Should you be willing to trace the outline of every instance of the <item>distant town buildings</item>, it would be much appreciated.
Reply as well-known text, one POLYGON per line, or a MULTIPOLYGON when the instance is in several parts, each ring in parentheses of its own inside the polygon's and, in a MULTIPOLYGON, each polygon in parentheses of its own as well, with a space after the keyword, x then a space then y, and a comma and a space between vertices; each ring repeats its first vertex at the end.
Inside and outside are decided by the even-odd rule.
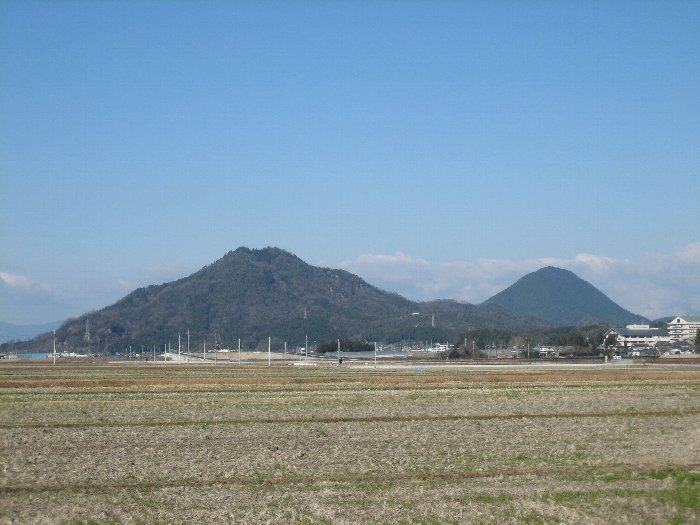
POLYGON ((668 331, 671 342, 677 342, 683 340, 691 342, 695 340, 698 330, 700 330, 700 316, 678 316, 667 324, 668 331))
POLYGON ((679 343, 692 343, 695 339, 697 333, 700 328, 700 316, 678 316, 668 323, 666 329, 643 324, 635 324, 627 325, 623 328, 611 328, 605 334, 606 341, 611 336, 615 337, 615 346, 621 349, 632 349, 655 348, 660 345, 671 345, 679 343))
POLYGON ((650 327, 650 325, 635 324, 627 325, 623 328, 612 328, 608 330, 605 335, 606 340, 610 336, 616 336, 616 346, 621 348, 644 347, 656 347, 659 343, 666 342, 670 342, 668 331, 660 328, 650 327))

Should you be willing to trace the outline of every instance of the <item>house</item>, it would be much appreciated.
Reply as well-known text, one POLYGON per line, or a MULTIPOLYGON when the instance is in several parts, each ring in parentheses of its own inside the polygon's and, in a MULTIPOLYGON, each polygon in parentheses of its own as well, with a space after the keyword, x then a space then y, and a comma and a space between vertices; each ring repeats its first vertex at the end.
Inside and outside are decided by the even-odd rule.
POLYGON ((616 336, 616 347, 621 348, 647 347, 654 348, 659 343, 665 343, 669 342, 669 333, 663 329, 650 327, 649 325, 635 324, 627 325, 623 328, 612 328, 607 331, 604 336, 606 341, 611 336, 616 336))
POLYGON ((558 357, 558 351, 555 347, 545 346, 535 346, 532 350, 538 354, 540 358, 558 357))
POLYGON ((667 324, 668 331, 671 342, 676 342, 682 340, 693 342, 700 327, 700 316, 677 316, 667 324))

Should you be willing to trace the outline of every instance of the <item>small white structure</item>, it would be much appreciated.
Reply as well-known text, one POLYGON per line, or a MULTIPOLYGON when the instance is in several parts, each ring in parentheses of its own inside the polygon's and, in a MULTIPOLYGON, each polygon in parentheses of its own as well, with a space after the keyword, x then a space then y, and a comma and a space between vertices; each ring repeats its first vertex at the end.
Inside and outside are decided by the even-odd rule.
POLYGON ((682 340, 693 342, 700 327, 700 316, 677 316, 667 324, 668 331, 671 342, 676 342, 682 340))
POLYGON ((548 346, 537 346, 533 348, 533 351, 537 352, 540 358, 554 357, 558 357, 558 351, 556 348, 548 346))

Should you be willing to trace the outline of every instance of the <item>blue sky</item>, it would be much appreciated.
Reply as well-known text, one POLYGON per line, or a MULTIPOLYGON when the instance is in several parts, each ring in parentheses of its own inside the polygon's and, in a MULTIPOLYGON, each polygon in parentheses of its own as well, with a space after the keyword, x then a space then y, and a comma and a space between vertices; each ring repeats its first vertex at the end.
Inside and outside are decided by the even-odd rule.
POLYGON ((0 11, 0 320, 19 323, 49 322, 108 305, 138 286, 168 281, 189 274, 239 246, 280 246, 312 264, 347 268, 379 286, 416 299, 449 298, 478 303, 530 271, 549 263, 572 269, 629 310, 650 316, 700 313, 700 23, 700 2, 531 1, 478 2, 318 1, 265 2, 163 1, 42 2, 5 0, 0 11))

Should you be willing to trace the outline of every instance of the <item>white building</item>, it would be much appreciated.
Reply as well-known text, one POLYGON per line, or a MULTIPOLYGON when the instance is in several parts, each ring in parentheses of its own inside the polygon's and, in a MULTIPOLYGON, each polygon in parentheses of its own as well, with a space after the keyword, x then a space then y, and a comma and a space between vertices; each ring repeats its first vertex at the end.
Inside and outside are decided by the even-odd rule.
POLYGON ((653 328, 648 325, 633 324, 628 325, 624 328, 611 328, 605 335, 605 339, 612 335, 616 337, 616 346, 620 348, 645 347, 656 347, 657 343, 670 342, 669 334, 664 330, 657 328, 653 328))
POLYGON ((693 342, 700 327, 700 316, 678 316, 668 323, 667 326, 671 342, 676 342, 682 340, 693 342))
POLYGON ((531 350, 538 353, 539 357, 543 358, 552 357, 558 357, 558 351, 556 348, 548 346, 536 346, 531 350))

